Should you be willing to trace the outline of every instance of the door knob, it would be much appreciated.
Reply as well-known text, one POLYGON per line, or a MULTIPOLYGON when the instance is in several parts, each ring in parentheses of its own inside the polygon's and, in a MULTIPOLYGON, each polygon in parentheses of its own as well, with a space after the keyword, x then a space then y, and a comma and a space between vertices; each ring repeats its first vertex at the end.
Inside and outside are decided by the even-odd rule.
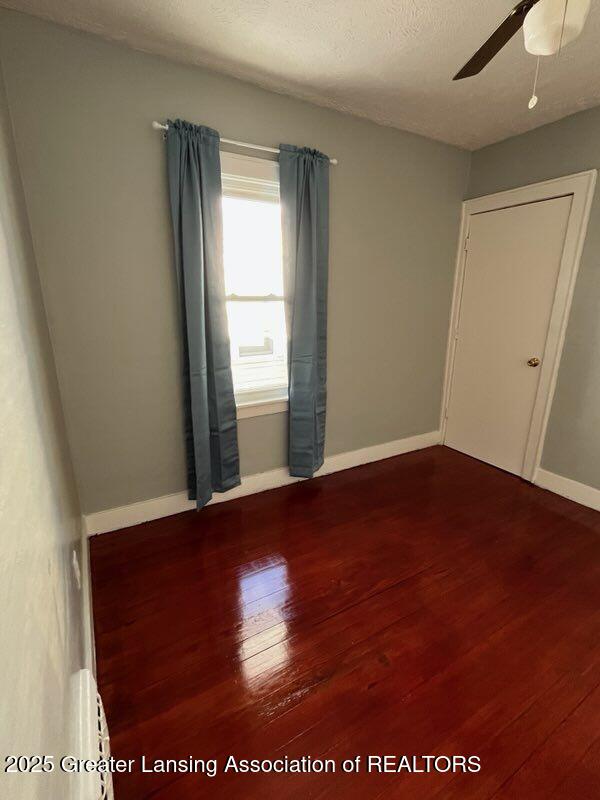
POLYGON ((532 357, 528 359, 527 364, 527 365, 531 367, 535 367, 539 366, 541 362, 539 358, 537 357, 532 357))

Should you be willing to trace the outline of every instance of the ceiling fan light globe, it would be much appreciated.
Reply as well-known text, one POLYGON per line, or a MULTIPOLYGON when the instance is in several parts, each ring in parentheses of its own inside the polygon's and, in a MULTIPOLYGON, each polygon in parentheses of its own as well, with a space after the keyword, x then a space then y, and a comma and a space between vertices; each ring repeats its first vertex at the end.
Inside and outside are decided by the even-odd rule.
POLYGON ((590 0, 545 0, 541 0, 526 14, 523 25, 523 30, 526 50, 533 55, 546 56, 555 54, 579 36, 584 26, 590 7, 590 0))

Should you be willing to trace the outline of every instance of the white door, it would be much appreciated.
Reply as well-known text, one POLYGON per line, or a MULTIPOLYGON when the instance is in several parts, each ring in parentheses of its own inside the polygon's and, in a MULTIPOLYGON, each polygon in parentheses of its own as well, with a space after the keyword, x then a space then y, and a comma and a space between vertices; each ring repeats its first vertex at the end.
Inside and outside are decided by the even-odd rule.
POLYGON ((572 195, 475 214, 470 217, 468 245, 460 306, 456 348, 447 414, 445 444, 515 474, 521 475, 544 354, 572 199, 572 195))

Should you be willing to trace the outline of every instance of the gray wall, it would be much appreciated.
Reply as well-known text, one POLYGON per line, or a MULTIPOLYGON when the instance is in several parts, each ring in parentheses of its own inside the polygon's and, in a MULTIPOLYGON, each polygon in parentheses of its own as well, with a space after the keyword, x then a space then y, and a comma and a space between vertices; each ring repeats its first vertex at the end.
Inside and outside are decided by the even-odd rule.
MULTIPOLYGON (((589 222, 566 338, 555 396, 550 418, 541 465, 551 471, 600 489, 600 192, 597 186, 589 222)), ((600 107, 576 114, 554 123, 473 153, 468 196, 473 197, 593 168, 600 168, 600 107)))
MULTIPOLYGON (((331 242, 329 312, 329 375, 327 455, 347 451, 437 429, 458 221, 467 178, 469 154, 449 146, 311 105, 197 68, 178 64, 12 12, 0 11, 0 45, 22 173, 83 509, 90 512, 185 489, 177 324, 163 140, 150 126, 152 120, 179 116, 217 128, 226 137, 267 144, 284 141, 318 148, 340 159, 331 172, 331 242)), ((285 465, 286 415, 247 419, 240 423, 241 464, 245 474, 285 465)))
MULTIPOLYGON (((49 338, 19 180, 3 84, 0 73, 0 554, 0 759, 9 754, 53 754, 57 758, 72 751, 71 675, 83 665, 80 594, 74 582, 71 559, 73 549, 80 550, 80 518, 68 453, 49 338)), ((69 796, 71 779, 58 770, 50 775, 9 775, 0 768, 0 796, 4 798, 63 798, 69 796)))

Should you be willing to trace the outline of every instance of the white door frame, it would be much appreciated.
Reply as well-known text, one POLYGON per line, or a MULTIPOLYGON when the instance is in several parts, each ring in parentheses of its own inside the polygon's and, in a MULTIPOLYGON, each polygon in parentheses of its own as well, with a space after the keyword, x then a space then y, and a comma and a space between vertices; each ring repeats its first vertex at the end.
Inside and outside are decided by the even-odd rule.
POLYGON ((548 419, 554 395, 570 309, 593 197, 597 173, 595 169, 464 201, 462 205, 462 212, 447 349, 440 428, 441 442, 445 442, 447 417, 454 367, 470 222, 472 215, 569 195, 573 195, 545 348, 523 464, 522 477, 533 482, 540 464, 548 419))

